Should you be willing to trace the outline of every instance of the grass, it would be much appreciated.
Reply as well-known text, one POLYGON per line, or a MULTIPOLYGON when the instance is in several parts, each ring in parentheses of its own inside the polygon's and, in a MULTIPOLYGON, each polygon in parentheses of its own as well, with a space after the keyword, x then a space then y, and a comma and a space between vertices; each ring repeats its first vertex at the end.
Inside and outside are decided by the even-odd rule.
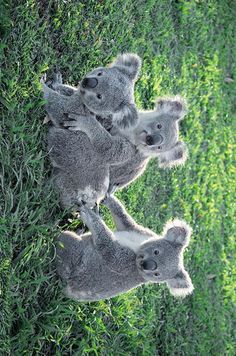
MULTIPOLYGON (((0 281, 0 355, 212 355, 234 355, 235 351, 233 304, 235 300, 234 258, 235 206, 235 132, 236 56, 235 33, 236 3, 228 0, 190 1, 153 0, 125 1, 23 1, 10 0, 0 5, 2 20, 0 28, 3 40, 0 47, 1 59, 1 102, 2 115, 0 136, 1 148, 1 167, 0 281), (181 126, 182 137, 189 146, 190 158, 185 166, 168 171, 158 170, 156 161, 151 162, 144 175, 118 195, 138 222, 160 233, 165 222, 172 217, 184 218, 193 228, 193 236, 184 260, 195 286, 195 294, 181 301, 172 297, 165 286, 151 285, 145 286, 110 300, 94 303, 77 303, 66 298, 63 294, 54 267, 54 242, 68 215, 59 208, 58 198, 49 185, 50 167, 46 149, 46 127, 41 124, 45 114, 39 82, 41 75, 46 72, 51 73, 59 67, 68 83, 76 84, 85 73, 100 64, 108 64, 119 52, 136 51, 143 59, 142 75, 136 86, 136 102, 141 109, 152 109, 157 95, 180 93, 188 99, 189 113, 181 126)), ((79 222, 73 221, 66 224, 73 227, 79 222)))

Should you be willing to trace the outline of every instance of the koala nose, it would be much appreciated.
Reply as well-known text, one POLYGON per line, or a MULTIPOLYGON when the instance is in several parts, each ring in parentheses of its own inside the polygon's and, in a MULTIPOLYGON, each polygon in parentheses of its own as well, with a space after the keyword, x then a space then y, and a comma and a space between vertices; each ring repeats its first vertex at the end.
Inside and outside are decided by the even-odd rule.
POLYGON ((155 270, 157 267, 157 265, 155 261, 151 260, 144 260, 142 263, 142 268, 145 270, 155 270))
POLYGON ((83 82, 81 83, 83 88, 91 88, 91 89, 96 87, 98 83, 98 80, 95 78, 85 78, 81 81, 83 82))
POLYGON ((147 135, 146 138, 146 144, 150 146, 153 145, 154 141, 153 137, 151 135, 147 135))

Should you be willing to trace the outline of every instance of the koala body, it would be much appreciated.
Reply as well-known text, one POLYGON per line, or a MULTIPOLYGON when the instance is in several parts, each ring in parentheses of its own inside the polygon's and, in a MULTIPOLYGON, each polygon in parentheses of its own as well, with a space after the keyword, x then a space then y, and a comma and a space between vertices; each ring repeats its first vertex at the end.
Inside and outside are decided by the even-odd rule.
POLYGON ((125 127, 135 123, 137 119, 137 113, 134 103, 133 90, 136 77, 140 68, 140 58, 135 55, 120 55, 110 68, 98 68, 83 79, 80 89, 62 85, 61 81, 54 83, 54 90, 43 84, 44 95, 47 102, 46 109, 54 125, 49 131, 48 138, 48 146, 50 154, 50 158, 54 168, 53 179, 61 195, 61 202, 64 207, 71 207, 83 200, 90 206, 94 206, 107 192, 109 184, 109 165, 113 163, 119 163, 123 162, 131 157, 133 148, 126 137, 113 137, 103 129, 91 111, 98 115, 105 116, 111 116, 114 125, 125 127), (74 132, 59 127, 62 123, 66 124, 65 114, 71 115, 76 114, 77 118, 90 133, 86 135, 82 130, 74 132))
POLYGON ((161 283, 166 282, 172 294, 176 296, 184 296, 193 292, 193 286, 190 278, 183 266, 183 251, 188 244, 191 231, 185 222, 177 220, 167 224, 161 237, 137 224, 128 214, 122 204, 115 197, 107 197, 105 203, 110 210, 116 225, 116 230, 114 234, 95 213, 85 206, 81 207, 81 216, 91 233, 80 236, 75 233, 67 231, 60 235, 57 251, 57 269, 60 276, 66 285, 65 291, 68 296, 80 301, 95 301, 116 296, 140 285, 148 282, 161 283))
POLYGON ((51 89, 42 79, 42 86, 45 98, 47 102, 46 107, 47 112, 54 125, 59 126, 64 123, 65 117, 68 113, 76 114, 83 117, 92 113, 98 115, 105 117, 112 115, 113 124, 123 128, 134 125, 137 120, 137 112, 134 103, 134 83, 137 78, 141 65, 141 60, 136 54, 124 54, 119 56, 108 68, 100 67, 87 74, 80 84, 78 88, 74 88, 69 86, 63 86, 59 75, 54 82, 51 89))
POLYGON ((132 156, 134 147, 131 144, 125 137, 115 137, 110 135, 99 123, 94 116, 88 116, 82 120, 84 128, 88 128, 88 134, 80 131, 72 132, 71 131, 54 127, 50 128, 48 135, 48 146, 50 154, 50 158, 54 168, 53 173, 53 180, 60 193, 63 207, 73 207, 78 205, 82 201, 86 202, 91 208, 102 199, 108 191, 109 183, 109 168, 111 163, 119 163, 128 159, 132 156))
MULTIPOLYGON (((183 118, 186 113, 186 105, 184 101, 181 97, 177 96, 178 97, 160 98, 158 99, 155 110, 151 111, 138 112, 138 123, 134 128, 127 131, 122 131, 121 134, 127 137, 128 140, 133 143, 136 148, 133 155, 130 160, 110 167, 110 180, 109 191, 113 192, 118 188, 126 186, 142 174, 151 158, 158 158, 159 166, 165 168, 170 168, 182 164, 186 161, 188 154, 187 148, 184 142, 178 140, 179 132, 179 121, 183 118)), ((111 132, 117 132, 117 128, 113 128, 111 132)))
MULTIPOLYGON (((109 172, 109 193, 113 192, 118 188, 124 187, 138 177, 145 169, 151 157, 157 157, 159 162, 159 167, 172 167, 184 163, 187 158, 187 148, 185 144, 178 140, 179 132, 179 122, 184 116, 186 112, 186 105, 184 101, 181 97, 172 97, 168 98, 159 98, 154 111, 138 112, 138 120, 136 125, 126 130, 122 130, 111 124, 110 134, 114 137, 126 137, 132 148, 132 154, 129 159, 120 163, 111 164, 109 172)), ((83 122, 78 118, 72 122, 66 121, 72 130, 81 130, 89 134, 89 128, 84 128, 83 122)), ((105 129, 104 131, 104 139, 106 136, 105 129)), ((104 140, 101 136, 100 141, 104 140)), ((101 123, 104 125, 104 121, 101 123)))

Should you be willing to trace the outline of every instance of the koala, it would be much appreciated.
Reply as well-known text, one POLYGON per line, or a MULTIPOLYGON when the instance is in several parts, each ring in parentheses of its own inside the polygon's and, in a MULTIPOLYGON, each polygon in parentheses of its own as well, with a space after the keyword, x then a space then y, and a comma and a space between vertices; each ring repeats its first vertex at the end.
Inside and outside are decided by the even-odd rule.
POLYGON ((60 235, 57 250, 57 271, 65 285, 65 292, 68 297, 81 301, 96 301, 113 297, 148 282, 159 283, 166 283, 171 293, 175 296, 183 297, 191 293, 194 289, 190 278, 183 265, 183 256, 184 250, 189 243, 189 238, 191 234, 191 228, 183 221, 175 220, 166 224, 162 236, 157 236, 154 232, 139 225, 129 216, 124 207, 115 197, 110 196, 105 199, 104 203, 110 210, 116 226, 116 231, 112 232, 105 224, 100 217, 85 205, 81 205, 80 212, 83 221, 91 232, 80 236, 74 232, 66 231, 60 235))
MULTIPOLYGON (((178 140, 179 128, 179 122, 185 115, 187 111, 185 101, 181 97, 177 96, 176 97, 160 98, 157 101, 155 111, 138 112, 138 121, 136 125, 127 130, 121 130, 111 124, 110 134, 115 137, 119 136, 126 137, 133 146, 133 154, 130 159, 120 163, 111 164, 109 172, 109 193, 113 193, 118 188, 126 186, 139 176, 145 169, 150 158, 157 157, 159 162, 159 166, 164 168, 171 167, 182 164, 186 161, 188 154, 186 145, 181 141, 178 140)), ((65 125, 71 130, 80 130, 89 134, 89 128, 85 129, 84 124, 76 115, 71 115, 73 121, 65 121, 65 125)))
POLYGON ((113 125, 117 126, 123 129, 134 125, 137 120, 137 111, 134 102, 134 83, 138 76, 141 66, 141 60, 136 54, 124 54, 118 56, 116 60, 110 64, 109 68, 100 67, 87 74, 80 84, 78 88, 74 88, 69 86, 63 86, 60 76, 56 78, 51 89, 45 82, 45 77, 41 80, 44 97, 47 102, 46 106, 46 110, 55 127, 60 127, 64 120, 66 115, 70 113, 85 116, 90 115, 90 113, 105 117, 112 116, 113 125))
POLYGON ((81 126, 86 133, 81 131, 72 132, 72 131, 54 127, 50 128, 48 135, 48 146, 53 167, 53 175, 52 180, 56 186, 60 193, 61 203, 64 208, 73 208, 77 209, 82 200, 91 207, 97 206, 108 190, 109 184, 109 168, 112 163, 117 164, 124 162, 132 157, 135 148, 126 137, 118 136, 111 136, 96 119, 94 115, 84 117, 80 116, 81 126))
POLYGON ((137 119, 137 111, 133 102, 133 87, 140 68, 140 60, 138 56, 132 54, 120 55, 110 68, 99 68, 88 75, 82 81, 81 86, 78 90, 68 86, 63 86, 59 77, 54 85, 55 91, 43 83, 43 88, 47 104, 46 109, 54 125, 49 129, 48 138, 48 147, 53 168, 53 181, 61 194, 61 202, 63 207, 75 207, 83 200, 91 207, 97 204, 107 192, 109 184, 109 165, 113 163, 118 164, 132 157, 134 148, 126 137, 112 137, 100 124, 95 118, 95 114, 104 116, 111 115, 113 124, 123 128, 135 123, 137 119), (89 135, 81 131, 73 132, 61 128, 62 123, 66 124, 65 115, 76 113, 76 118, 88 129, 89 135))

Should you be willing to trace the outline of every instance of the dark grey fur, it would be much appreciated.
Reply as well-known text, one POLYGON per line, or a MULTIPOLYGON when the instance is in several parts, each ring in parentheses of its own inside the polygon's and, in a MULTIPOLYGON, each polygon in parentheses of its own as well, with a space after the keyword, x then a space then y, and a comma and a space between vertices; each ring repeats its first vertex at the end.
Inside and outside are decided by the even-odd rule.
POLYGON ((61 79, 59 75, 54 82, 51 89, 45 82, 45 78, 41 80, 44 96, 47 102, 46 109, 49 116, 55 126, 60 126, 63 122, 67 114, 72 113, 83 116, 89 115, 91 113, 105 117, 112 115, 113 124, 123 128, 131 126, 135 124, 137 120, 137 112, 134 103, 134 84, 139 72, 141 65, 141 60, 136 54, 124 54, 117 57, 117 59, 111 64, 109 68, 100 67, 87 74, 77 89, 66 85, 63 88, 61 79), (87 83, 91 81, 96 83, 92 86, 87 83))
MULTIPOLYGON (((109 193, 113 192, 118 188, 123 187, 131 182, 139 176, 144 170, 150 158, 157 157, 159 162, 159 166, 164 168, 171 167, 185 163, 188 155, 186 146, 183 142, 178 140, 179 132, 179 121, 183 118, 187 111, 185 101, 180 97, 172 97, 168 98, 162 98, 158 99, 155 110, 143 112, 139 112, 139 116, 137 125, 127 130, 121 130, 116 127, 112 126, 110 132, 113 137, 126 137, 130 143, 130 147, 133 147, 131 158, 119 163, 111 164, 109 173, 109 193)), ((84 125, 85 120, 81 121, 79 116, 73 115, 69 115, 74 121, 65 121, 65 125, 72 130, 79 130, 84 132, 89 136, 92 129, 88 124, 84 125)), ((104 129, 104 137, 100 136, 101 144, 105 144, 107 134, 104 129)))
POLYGON ((151 231, 136 224, 116 198, 108 197, 105 202, 112 214, 116 225, 116 231, 112 232, 97 215, 86 206, 81 206, 81 216, 91 233, 80 236, 73 232, 67 231, 60 235, 57 251, 58 264, 57 269, 60 276, 66 285, 65 291, 68 297, 81 301, 95 301, 116 296, 140 285, 148 282, 161 283, 165 282, 173 295, 182 297, 193 292, 193 286, 190 278, 183 266, 183 255, 184 249, 188 244, 191 231, 185 222, 176 220, 167 224, 161 238, 151 231))
MULTIPOLYGON (((187 111, 186 104, 183 98, 178 96, 174 97, 158 98, 155 110, 138 113, 139 117, 137 125, 126 132, 122 130, 120 133, 125 136, 135 145, 136 149, 131 159, 123 163, 110 166, 110 180, 109 191, 113 192, 118 188, 126 186, 142 174, 151 158, 158 157, 159 166, 163 168, 171 168, 178 165, 184 164, 187 159, 188 155, 187 147, 184 142, 179 141, 179 121, 183 119, 187 111), (147 138, 151 138, 153 141, 152 145, 147 144, 147 138)), ((117 133, 117 128, 112 128, 111 133, 117 133)))
POLYGON ((51 161, 54 167, 53 180, 61 195, 61 200, 63 207, 71 207, 84 201, 93 207, 104 196, 108 189, 109 183, 109 165, 121 163, 132 157, 134 148, 126 137, 112 137, 97 121, 91 111, 102 116, 111 116, 113 125, 121 127, 127 127, 134 124, 137 120, 137 113, 134 103, 133 91, 134 83, 139 71, 141 62, 138 56, 131 53, 119 56, 109 68, 99 68, 87 75, 86 79, 97 80, 96 88, 83 89, 76 89, 72 87, 62 85, 62 81, 59 75, 52 84, 53 90, 43 83, 43 91, 47 102, 46 109, 54 125, 49 131, 48 138, 48 144, 51 161), (89 135, 81 131, 73 132, 57 127, 64 123, 69 114, 76 113, 77 117, 89 135), (102 100, 95 98, 99 92, 102 96, 102 100))

